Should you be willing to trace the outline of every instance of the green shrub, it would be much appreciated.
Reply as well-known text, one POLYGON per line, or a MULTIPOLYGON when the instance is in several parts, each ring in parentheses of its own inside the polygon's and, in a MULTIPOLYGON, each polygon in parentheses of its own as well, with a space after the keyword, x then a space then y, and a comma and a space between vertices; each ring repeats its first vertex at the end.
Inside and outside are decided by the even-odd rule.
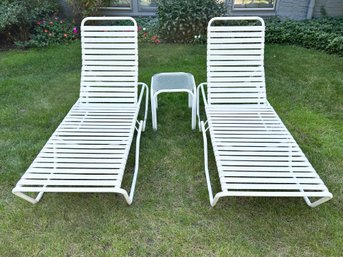
POLYGON ((302 21, 296 21, 288 20, 282 21, 275 18, 266 20, 266 42, 269 43, 291 44, 303 46, 307 48, 311 48, 337 54, 343 56, 343 17, 335 18, 324 17, 324 18, 302 21))
POLYGON ((160 39, 157 34, 158 30, 158 21, 156 17, 136 17, 135 19, 137 23, 138 27, 138 38, 139 42, 145 43, 160 44, 160 39))
POLYGON ((159 26, 159 34, 164 41, 175 43, 192 43, 197 39, 196 36, 201 35, 206 35, 208 21, 212 18, 218 16, 222 16, 226 13, 226 9, 223 3, 220 3, 216 0, 160 0, 157 11, 159 26))
POLYGON ((138 27, 140 27, 143 29, 155 34, 158 32, 158 18, 156 17, 135 17, 135 19, 137 23, 138 27))
POLYGON ((23 1, 19 0, 1 0, 0 5, 0 44, 10 44, 17 40, 27 40, 30 34, 30 31, 36 21, 59 10, 58 0, 27 0, 23 1))
POLYGON ((91 16, 97 16, 99 8, 100 7, 106 6, 110 6, 110 4, 111 0, 67 0, 67 2, 71 8, 73 12, 74 17, 79 23, 84 17, 91 16))
POLYGON ((42 47, 47 46, 53 44, 59 44, 68 42, 73 40, 79 37, 79 31, 75 25, 57 17, 50 17, 52 18, 43 19, 37 22, 33 30, 33 34, 31 35, 31 39, 28 41, 18 41, 14 43, 19 47, 25 48, 30 47, 42 47))
POLYGON ((139 42, 145 43, 160 44, 161 41, 160 40, 156 34, 152 31, 150 31, 145 28, 138 26, 138 38, 139 42))

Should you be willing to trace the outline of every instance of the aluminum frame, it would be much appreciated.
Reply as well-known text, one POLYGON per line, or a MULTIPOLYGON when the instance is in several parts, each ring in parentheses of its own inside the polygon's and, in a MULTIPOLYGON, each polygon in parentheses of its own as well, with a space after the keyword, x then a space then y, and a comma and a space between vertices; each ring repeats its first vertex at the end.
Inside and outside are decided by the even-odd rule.
POLYGON ((148 108, 148 100, 149 94, 147 85, 137 81, 138 75, 138 68, 137 23, 130 17, 88 17, 83 20, 81 25, 82 47, 82 67, 80 93, 80 97, 61 123, 12 191, 16 195, 34 204, 39 202, 45 192, 78 192, 117 193, 122 195, 130 206, 133 200, 139 167, 139 156, 141 132, 145 130, 148 108), (135 164, 130 193, 122 188, 121 184, 128 156, 135 131, 136 135, 135 164), (107 20, 132 20, 133 26, 90 26, 84 24, 88 21, 103 21, 107 20), (139 120, 138 116, 144 93, 145 93, 145 111, 143 120, 139 120), (140 95, 136 96, 138 86, 141 86, 140 95), (39 193, 35 198, 26 193, 30 193, 39 193), (126 54, 125 58, 121 57, 124 52, 126 54))
POLYGON ((211 207, 215 206, 220 198, 226 196, 279 197, 303 197, 308 206, 315 207, 331 199, 332 195, 329 191, 279 117, 266 98, 263 60, 264 38, 264 21, 258 17, 218 17, 211 20, 208 26, 208 50, 207 55, 208 83, 201 83, 197 89, 197 114, 199 122, 199 130, 202 131, 204 146, 204 158, 205 174, 211 207), (209 132, 218 170, 222 191, 213 195, 208 166, 208 151, 207 132, 209 132), (217 21, 230 21, 232 20, 246 20, 259 21, 261 25, 252 26, 222 26, 214 28, 213 23, 217 21), (202 121, 200 117, 200 93, 204 102, 207 121, 202 121), (207 84, 207 98, 204 88, 207 84), (312 197, 320 199, 311 202, 312 197), (219 80, 216 72, 220 72, 219 80))

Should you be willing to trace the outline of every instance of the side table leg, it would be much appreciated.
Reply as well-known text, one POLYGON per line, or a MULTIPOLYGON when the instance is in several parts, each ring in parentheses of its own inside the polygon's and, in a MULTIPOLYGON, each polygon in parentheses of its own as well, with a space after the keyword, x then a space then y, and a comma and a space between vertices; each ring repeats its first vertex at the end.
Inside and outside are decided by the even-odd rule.
POLYGON ((157 130, 157 115, 156 108, 157 96, 153 95, 152 94, 151 101, 151 106, 152 118, 152 122, 153 130, 157 130))
POLYGON ((189 108, 193 108, 193 96, 190 92, 188 95, 188 106, 189 108))
POLYGON ((193 94, 189 93, 189 99, 193 99, 192 100, 191 104, 192 110, 192 129, 193 131, 196 127, 196 96, 195 91, 193 94), (191 98, 190 97, 191 95, 191 98))

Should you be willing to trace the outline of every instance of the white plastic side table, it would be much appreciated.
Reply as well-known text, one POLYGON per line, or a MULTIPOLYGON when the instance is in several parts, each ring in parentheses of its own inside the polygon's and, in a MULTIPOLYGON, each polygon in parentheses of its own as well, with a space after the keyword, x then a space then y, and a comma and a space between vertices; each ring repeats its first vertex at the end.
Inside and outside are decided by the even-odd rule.
POLYGON ((173 92, 184 92, 188 93, 188 107, 192 109, 192 116, 191 123, 192 129, 195 129, 196 121, 195 123, 196 113, 196 88, 195 81, 193 75, 189 73, 179 72, 168 72, 164 73, 155 74, 152 78, 151 83, 151 98, 152 120, 152 125, 154 130, 157 130, 157 114, 158 102, 157 97, 160 93, 173 92))

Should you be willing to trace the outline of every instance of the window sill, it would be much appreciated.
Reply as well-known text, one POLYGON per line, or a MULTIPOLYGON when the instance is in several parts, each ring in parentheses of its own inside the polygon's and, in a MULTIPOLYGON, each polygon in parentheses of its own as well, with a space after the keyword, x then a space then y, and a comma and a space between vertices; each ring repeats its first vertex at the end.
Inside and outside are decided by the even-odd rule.
POLYGON ((100 9, 111 10, 125 11, 132 10, 132 7, 99 7, 100 9))

